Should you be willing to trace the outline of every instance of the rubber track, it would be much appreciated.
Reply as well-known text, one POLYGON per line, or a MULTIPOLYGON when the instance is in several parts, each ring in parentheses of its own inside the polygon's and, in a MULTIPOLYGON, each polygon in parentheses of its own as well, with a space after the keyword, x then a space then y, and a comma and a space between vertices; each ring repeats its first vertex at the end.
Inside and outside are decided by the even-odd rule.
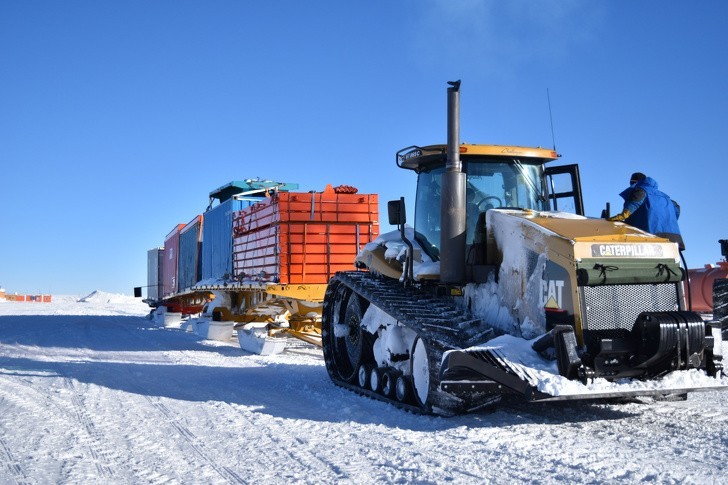
MULTIPOLYGON (((336 307, 335 300, 342 295, 344 288, 356 293, 394 318, 402 324, 416 332, 418 336, 426 342, 431 362, 435 364, 430 370, 430 381, 435 383, 436 392, 434 396, 432 409, 423 409, 418 406, 400 402, 354 384, 338 379, 332 368, 333 360, 324 352, 329 375, 335 384, 365 396, 389 403, 408 411, 419 414, 433 412, 439 414, 451 415, 464 411, 464 403, 452 395, 439 391, 439 364, 445 351, 450 349, 467 347, 482 340, 489 331, 481 320, 475 318, 465 309, 460 307, 450 298, 437 296, 413 286, 407 288, 398 281, 365 272, 343 272, 338 274, 329 282, 324 304, 324 318, 331 318, 336 307)), ((324 332, 328 323, 323 322, 324 332)))
POLYGON ((330 283, 337 282, 357 293, 401 323, 412 329, 423 338, 434 341, 451 348, 461 348, 476 344, 488 331, 480 319, 475 318, 465 309, 460 307, 448 297, 439 297, 423 291, 414 286, 404 287, 399 281, 365 272, 343 272, 336 275, 330 283))

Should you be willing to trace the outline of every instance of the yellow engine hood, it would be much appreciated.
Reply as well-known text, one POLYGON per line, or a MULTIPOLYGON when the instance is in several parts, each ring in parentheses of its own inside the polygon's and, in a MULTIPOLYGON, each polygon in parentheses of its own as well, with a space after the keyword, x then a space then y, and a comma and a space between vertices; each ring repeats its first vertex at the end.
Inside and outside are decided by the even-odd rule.
POLYGON ((621 222, 612 222, 602 219, 588 218, 567 213, 553 212, 541 212, 526 210, 503 210, 495 209, 487 212, 487 232, 489 264, 500 264, 495 238, 497 233, 501 240, 507 240, 509 244, 522 244, 537 252, 554 252, 565 258, 576 261, 586 258, 627 258, 631 259, 650 258, 670 259, 678 262, 680 257, 677 245, 664 238, 658 237, 621 222))

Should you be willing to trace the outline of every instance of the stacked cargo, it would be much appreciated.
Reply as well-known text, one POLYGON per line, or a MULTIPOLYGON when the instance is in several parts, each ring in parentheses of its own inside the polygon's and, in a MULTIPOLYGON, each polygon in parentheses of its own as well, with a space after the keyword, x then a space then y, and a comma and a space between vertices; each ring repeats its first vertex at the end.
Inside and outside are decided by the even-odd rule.
MULTIPOLYGON (((220 187, 210 193, 210 205, 204 214, 196 216, 187 224, 178 224, 167 234, 163 247, 151 249, 147 253, 147 302, 154 307, 162 301, 168 306, 187 310, 201 306, 196 302, 198 298, 185 298, 185 302, 195 301, 194 306, 176 300, 178 296, 193 293, 199 290, 198 286, 203 280, 208 284, 221 284, 231 280, 232 270, 232 214, 263 199, 268 191, 281 191, 299 188, 297 184, 289 184, 263 180, 234 181, 220 187), (216 198, 219 202, 214 208, 213 202, 216 198)), ((141 296, 142 287, 137 287, 134 294, 141 296)))
POLYGON ((284 284, 325 284, 337 271, 350 270, 356 256, 363 245, 376 238, 379 234, 378 213, 378 195, 372 194, 342 193, 328 186, 323 193, 277 193, 270 198, 234 214, 233 227, 233 248, 234 276, 239 281, 260 281, 284 284))
POLYGON ((161 263, 163 260, 164 252, 164 248, 155 248, 148 251, 147 256, 147 299, 153 302, 159 300, 162 295, 162 291, 160 286, 162 281, 162 274, 161 263))
POLYGON ((223 280, 230 277, 232 273, 232 214, 244 208, 244 201, 230 198, 205 212, 204 217, 205 223, 203 227, 203 242, 201 264, 201 280, 223 280))
POLYGON ((182 292, 190 289, 200 280, 201 268, 200 270, 201 259, 200 255, 202 243, 203 216, 197 216, 183 228, 180 232, 178 264, 178 291, 182 292))
MULTIPOLYGON (((208 209, 187 224, 179 224, 166 236, 164 247, 148 250, 148 305, 156 308, 155 315, 162 318, 166 327, 184 328, 205 338, 229 340, 235 330, 242 349, 262 353, 280 352, 285 346, 285 335, 291 336, 321 346, 321 306, 329 279, 338 271, 350 270, 360 249, 379 235, 378 195, 358 194, 355 188, 346 186, 328 187, 324 192, 292 193, 299 185, 256 179, 231 182, 211 192, 208 209)), ((136 287, 135 295, 141 296, 142 288, 136 287)))
POLYGON ((233 181, 210 192, 211 205, 204 214, 204 223, 202 235, 203 242, 201 256, 201 280, 211 283, 229 281, 233 273, 232 252, 232 236, 233 214, 265 198, 266 191, 281 191, 294 190, 298 188, 298 184, 282 183, 270 181, 250 180, 243 181, 233 181), (220 203, 213 207, 212 203, 216 198, 220 203))
POLYGON ((162 284, 162 290, 161 294, 162 298, 178 293, 178 260, 180 233, 186 224, 178 224, 173 230, 169 232, 165 239, 163 257, 161 262, 162 284))

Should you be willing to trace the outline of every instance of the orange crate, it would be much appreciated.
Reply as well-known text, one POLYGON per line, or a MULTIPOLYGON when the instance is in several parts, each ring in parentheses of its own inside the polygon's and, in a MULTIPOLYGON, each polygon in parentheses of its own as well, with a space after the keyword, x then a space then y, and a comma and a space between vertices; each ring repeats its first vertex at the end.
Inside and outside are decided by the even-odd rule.
POLYGON ((234 234, 239 235, 281 222, 378 222, 378 196, 374 194, 337 194, 333 192, 313 193, 289 193, 283 192, 234 214, 234 234))
POLYGON ((378 211, 378 197, 373 194, 340 194, 324 192, 320 193, 282 193, 238 212, 233 215, 233 263, 235 277, 241 280, 249 279, 290 284, 324 284, 338 271, 353 269, 354 260, 362 246, 379 236, 378 211))
POLYGON ((330 224, 311 223, 313 234, 308 233, 308 224, 296 224, 280 223, 275 225, 235 237, 233 245, 234 267, 235 276, 241 279, 253 279, 273 282, 309 284, 325 283, 337 271, 353 269, 354 260, 363 245, 378 237, 378 224, 349 224, 342 231, 342 223, 330 224), (301 233, 291 233, 291 226, 295 226, 301 233))

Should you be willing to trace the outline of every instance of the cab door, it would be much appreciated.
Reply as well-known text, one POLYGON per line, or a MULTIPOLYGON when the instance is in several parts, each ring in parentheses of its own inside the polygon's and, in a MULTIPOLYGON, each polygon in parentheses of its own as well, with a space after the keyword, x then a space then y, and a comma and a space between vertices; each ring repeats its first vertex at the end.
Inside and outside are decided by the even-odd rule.
POLYGON ((584 215, 584 211, 583 204, 580 181, 579 169, 577 164, 546 167, 544 172, 548 187, 549 198, 551 210, 556 211, 571 212, 580 215, 584 215))

